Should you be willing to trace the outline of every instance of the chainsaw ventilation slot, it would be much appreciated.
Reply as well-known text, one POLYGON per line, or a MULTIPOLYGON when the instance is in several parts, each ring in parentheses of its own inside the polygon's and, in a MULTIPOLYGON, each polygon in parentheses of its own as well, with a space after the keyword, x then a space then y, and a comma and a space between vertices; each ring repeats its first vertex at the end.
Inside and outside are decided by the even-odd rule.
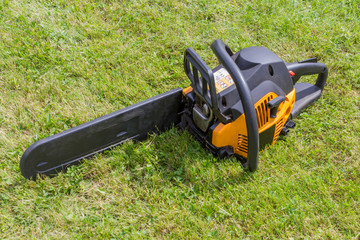
POLYGON ((274 136, 273 143, 275 143, 282 129, 284 124, 283 123, 283 119, 281 118, 277 123, 275 128, 275 132, 274 136))
POLYGON ((244 135, 239 134, 238 137, 238 143, 237 150, 244 154, 246 156, 248 152, 248 137, 244 135))
POLYGON ((257 106, 256 111, 257 112, 258 128, 259 128, 263 127, 265 124, 269 122, 270 116, 270 110, 268 107, 268 102, 269 102, 273 99, 273 95, 270 95, 262 102, 257 106))

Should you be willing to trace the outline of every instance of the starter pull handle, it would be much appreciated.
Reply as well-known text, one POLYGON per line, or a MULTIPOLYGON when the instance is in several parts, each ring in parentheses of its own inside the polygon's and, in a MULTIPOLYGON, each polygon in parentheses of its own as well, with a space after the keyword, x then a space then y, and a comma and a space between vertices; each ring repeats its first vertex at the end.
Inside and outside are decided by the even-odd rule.
POLYGON ((272 118, 276 118, 278 109, 281 103, 285 101, 287 99, 283 96, 279 96, 277 97, 269 102, 268 101, 268 106, 270 109, 270 117, 272 118))

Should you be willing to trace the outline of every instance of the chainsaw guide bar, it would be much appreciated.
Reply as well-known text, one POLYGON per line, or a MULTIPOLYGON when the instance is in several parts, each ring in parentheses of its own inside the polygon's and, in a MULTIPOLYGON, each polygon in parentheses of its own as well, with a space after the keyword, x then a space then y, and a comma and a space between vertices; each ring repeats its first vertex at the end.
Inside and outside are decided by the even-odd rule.
POLYGON ((161 132, 180 122, 179 110, 181 112, 182 88, 177 88, 170 91, 104 116, 57 134, 38 141, 29 147, 22 156, 20 163, 20 168, 23 175, 27 178, 35 178, 37 174, 49 175, 54 174, 66 167, 79 163, 82 160, 129 140, 143 140, 152 132, 161 132))

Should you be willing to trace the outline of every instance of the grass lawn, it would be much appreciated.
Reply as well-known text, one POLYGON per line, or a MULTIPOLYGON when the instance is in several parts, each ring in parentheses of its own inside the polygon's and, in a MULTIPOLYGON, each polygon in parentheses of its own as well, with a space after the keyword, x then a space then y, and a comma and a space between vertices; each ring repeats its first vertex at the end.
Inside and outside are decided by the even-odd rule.
POLYGON ((274 239, 360 239, 360 4, 359 0, 311 1, 254 0, 250 1, 178 1, 160 0, 146 1, 68 0, 50 1, 0 0, 0 235, 2 239, 218 239, 274 239), (251 46, 265 46, 288 62, 300 61, 315 56, 329 67, 329 78, 321 99, 296 118, 297 127, 270 148, 260 153, 258 171, 252 174, 243 170, 240 163, 234 159, 218 160, 208 152, 188 133, 175 128, 140 143, 128 142, 102 154, 53 178, 40 179, 35 182, 24 179, 19 171, 19 161, 25 149, 38 140, 177 87, 187 87, 190 83, 183 71, 183 52, 188 47, 193 47, 212 68, 219 64, 210 48, 211 41, 220 38, 235 51, 251 46))

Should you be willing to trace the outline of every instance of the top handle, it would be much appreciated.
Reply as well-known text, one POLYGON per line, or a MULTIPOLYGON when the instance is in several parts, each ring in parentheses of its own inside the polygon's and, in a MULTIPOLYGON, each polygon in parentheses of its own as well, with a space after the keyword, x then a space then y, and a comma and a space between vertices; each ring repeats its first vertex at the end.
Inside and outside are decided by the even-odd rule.
POLYGON ((259 143, 259 137, 257 121, 257 117, 251 95, 250 90, 239 68, 231 57, 232 53, 229 47, 222 41, 219 39, 212 42, 211 48, 223 66, 224 66, 231 76, 235 84, 242 103, 245 115, 247 131, 248 139, 248 145, 247 168, 252 172, 256 170, 258 165, 259 143))

